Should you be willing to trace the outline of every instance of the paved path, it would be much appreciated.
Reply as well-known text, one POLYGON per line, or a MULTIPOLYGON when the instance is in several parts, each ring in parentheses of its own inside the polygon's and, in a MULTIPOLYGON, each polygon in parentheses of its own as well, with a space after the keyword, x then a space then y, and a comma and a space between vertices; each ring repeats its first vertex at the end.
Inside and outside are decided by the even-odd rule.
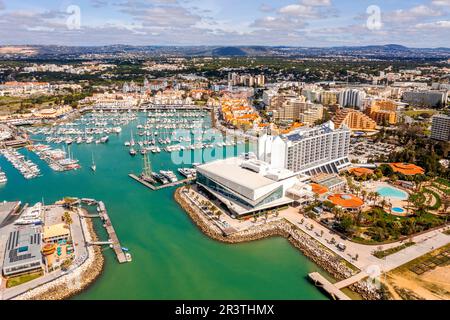
POLYGON ((427 253, 450 243, 450 236, 441 232, 447 227, 444 227, 413 237, 412 239, 416 244, 388 256, 383 259, 379 259, 372 255, 372 252, 380 249, 384 250, 398 246, 404 243, 400 241, 388 244, 380 245, 364 245, 341 239, 339 235, 334 233, 314 220, 308 218, 298 212, 298 209, 292 207, 280 212, 280 216, 287 220, 340 256, 364 272, 369 268, 378 267, 382 272, 386 272, 396 268, 427 253), (333 237, 337 243, 342 243, 347 246, 345 252, 341 251, 334 245, 329 242, 333 237), (314 227, 312 231, 306 227, 312 224, 314 227), (323 236, 319 236, 321 231, 323 231, 323 236), (304 219, 304 223, 300 224, 302 219, 304 219), (355 259, 357 254, 359 259, 355 259))

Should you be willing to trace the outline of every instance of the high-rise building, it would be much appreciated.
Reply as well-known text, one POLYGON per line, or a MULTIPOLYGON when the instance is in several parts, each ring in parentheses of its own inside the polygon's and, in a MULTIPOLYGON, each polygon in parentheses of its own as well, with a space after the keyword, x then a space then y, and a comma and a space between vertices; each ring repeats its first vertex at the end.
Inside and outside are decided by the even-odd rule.
POLYGON ((350 130, 344 126, 341 128, 336 129, 333 123, 330 121, 322 125, 310 128, 304 127, 291 132, 287 135, 277 136, 264 135, 258 139, 257 153, 258 159, 269 163, 276 168, 284 168, 292 171, 298 173, 313 175, 320 173, 337 173, 351 165, 348 159, 350 141, 350 130))
POLYGON ((397 106, 394 101, 386 100, 373 100, 366 110, 367 115, 372 119, 379 125, 392 124, 396 124, 398 120, 397 113, 397 106))
POLYGON ((273 98, 270 105, 267 110, 272 113, 272 116, 275 121, 298 121, 310 125, 323 118, 323 106, 319 104, 315 104, 310 102, 306 102, 305 96, 291 95, 280 95, 273 98))
POLYGON ((432 119, 431 138, 436 140, 445 141, 450 141, 450 116, 446 115, 435 115, 432 119))
POLYGON ((372 131, 376 130, 376 122, 366 115, 356 110, 347 108, 343 108, 338 110, 332 119, 332 120, 337 128, 341 128, 341 127, 345 126, 349 128, 354 131, 372 131))
POLYGON ((403 93, 403 101, 413 106, 422 107, 441 107, 445 106, 445 104, 448 98, 448 91, 407 91, 403 93))
POLYGON ((343 107, 352 107, 352 108, 356 107, 361 108, 363 100, 366 96, 366 92, 356 89, 345 89, 344 91, 340 92, 339 97, 339 104, 343 107))
POLYGON ((325 106, 336 105, 339 101, 339 91, 331 90, 329 91, 325 91, 321 92, 320 97, 320 102, 325 106))

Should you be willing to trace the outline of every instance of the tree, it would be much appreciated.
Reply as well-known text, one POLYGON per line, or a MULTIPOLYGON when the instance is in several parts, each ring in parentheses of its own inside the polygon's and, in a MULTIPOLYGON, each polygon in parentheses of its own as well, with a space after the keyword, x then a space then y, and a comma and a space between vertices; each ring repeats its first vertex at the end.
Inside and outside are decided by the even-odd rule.
POLYGON ((63 219, 65 223, 69 226, 73 223, 72 217, 71 217, 70 213, 66 211, 65 213, 64 211, 63 219))

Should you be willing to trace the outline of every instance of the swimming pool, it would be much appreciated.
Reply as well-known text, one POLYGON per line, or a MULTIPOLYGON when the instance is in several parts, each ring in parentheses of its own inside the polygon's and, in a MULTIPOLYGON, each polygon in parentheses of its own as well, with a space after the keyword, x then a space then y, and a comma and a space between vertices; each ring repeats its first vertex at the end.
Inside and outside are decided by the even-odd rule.
POLYGON ((393 209, 392 207, 392 211, 396 213, 403 213, 406 211, 402 208, 398 207, 394 207, 393 209))
POLYGON ((377 192, 383 197, 393 198, 401 200, 405 200, 408 199, 408 194, 405 192, 399 189, 393 187, 387 186, 383 187, 381 187, 377 189, 377 192))

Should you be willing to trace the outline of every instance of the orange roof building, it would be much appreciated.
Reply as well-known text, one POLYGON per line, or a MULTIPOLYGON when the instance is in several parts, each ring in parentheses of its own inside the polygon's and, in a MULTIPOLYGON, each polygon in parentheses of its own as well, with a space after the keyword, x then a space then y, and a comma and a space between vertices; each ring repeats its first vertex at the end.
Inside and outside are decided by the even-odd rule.
POLYGON ((248 105, 248 101, 245 99, 221 99, 221 111, 223 115, 224 120, 229 123, 235 126, 239 126, 246 125, 251 126, 260 123, 261 119, 256 111, 252 107, 248 105))
POLYGON ((317 194, 320 195, 322 195, 328 192, 329 191, 328 188, 319 184, 313 183, 311 183, 312 191, 317 194))
POLYGON ((356 209, 361 207, 364 203, 364 201, 358 197, 354 195, 350 194, 333 194, 328 197, 328 200, 334 204, 334 205, 339 206, 346 209, 356 209))
POLYGON ((364 175, 371 175, 375 172, 373 170, 366 168, 352 168, 348 170, 349 172, 350 173, 358 177, 360 177, 364 175))
POLYGON ((390 165, 394 172, 403 173, 401 174, 407 175, 411 175, 424 174, 425 170, 417 165, 404 163, 391 163, 388 165, 390 165))
POLYGON ((343 108, 338 110, 332 119, 338 129, 345 125, 350 129, 354 131, 376 131, 376 122, 366 115, 356 110, 347 108, 343 108))

